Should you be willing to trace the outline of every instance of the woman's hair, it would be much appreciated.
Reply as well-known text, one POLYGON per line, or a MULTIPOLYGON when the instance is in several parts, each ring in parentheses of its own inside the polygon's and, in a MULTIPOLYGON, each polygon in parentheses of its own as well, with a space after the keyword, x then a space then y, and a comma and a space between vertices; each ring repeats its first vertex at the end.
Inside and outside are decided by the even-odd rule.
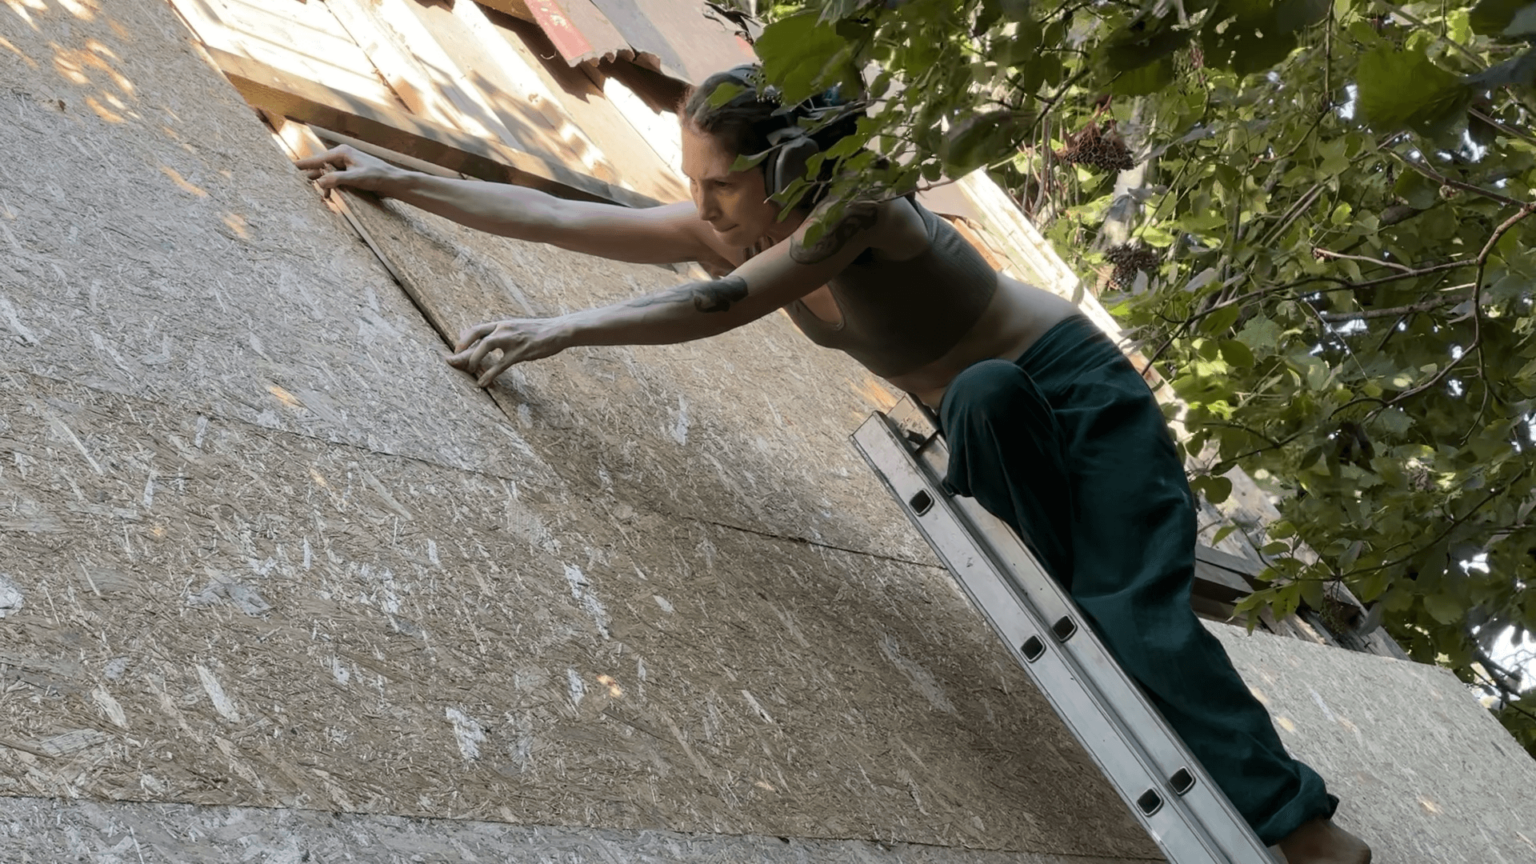
MULTIPOLYGON (((754 85, 761 69, 756 66, 743 66, 713 74, 696 87, 691 87, 685 92, 680 112, 680 120, 693 130, 713 137, 732 153, 739 155, 754 155, 769 150, 769 134, 794 124, 809 111, 841 104, 833 91, 812 98, 804 104, 805 111, 783 112, 777 89, 769 86, 762 95, 754 85), (720 85, 733 84, 745 88, 720 105, 711 105, 712 97, 720 85)), ((855 131, 859 112, 851 112, 810 136, 824 152, 839 140, 855 131)), ((820 188, 801 201, 801 207, 811 207, 823 196, 820 188)), ((830 180, 833 165, 828 163, 822 166, 820 180, 830 180)))
POLYGON ((762 99, 741 66, 736 69, 714 73, 698 86, 689 88, 685 93, 680 116, 684 124, 701 133, 711 136, 737 155, 759 154, 769 148, 768 135, 794 121, 794 115, 774 115, 782 106, 773 93, 762 99), (711 100, 717 89, 726 83, 745 88, 720 106, 711 106, 711 100))

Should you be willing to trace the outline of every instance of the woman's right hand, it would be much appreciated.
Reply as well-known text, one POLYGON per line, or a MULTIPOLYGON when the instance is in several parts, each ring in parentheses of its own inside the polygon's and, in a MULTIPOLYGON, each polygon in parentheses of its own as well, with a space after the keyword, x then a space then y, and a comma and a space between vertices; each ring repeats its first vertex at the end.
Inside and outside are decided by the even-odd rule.
POLYGON ((305 172, 308 179, 315 181, 325 191, 342 185, 365 191, 380 192, 387 181, 399 173, 397 169, 381 159, 362 152, 348 145, 340 145, 319 155, 298 160, 295 166, 305 172))

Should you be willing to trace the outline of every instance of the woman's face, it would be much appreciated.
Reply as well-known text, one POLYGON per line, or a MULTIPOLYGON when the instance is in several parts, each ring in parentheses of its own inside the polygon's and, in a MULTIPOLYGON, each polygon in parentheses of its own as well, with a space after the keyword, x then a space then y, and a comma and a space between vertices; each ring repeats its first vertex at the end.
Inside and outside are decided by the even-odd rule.
POLYGON ((709 224, 726 245, 745 248, 766 236, 780 240, 792 233, 795 226, 788 220, 777 220, 778 206, 767 199, 763 172, 759 167, 733 173, 731 169, 736 157, 714 137, 684 126, 682 137, 682 168, 689 180, 693 198, 699 217, 709 224))

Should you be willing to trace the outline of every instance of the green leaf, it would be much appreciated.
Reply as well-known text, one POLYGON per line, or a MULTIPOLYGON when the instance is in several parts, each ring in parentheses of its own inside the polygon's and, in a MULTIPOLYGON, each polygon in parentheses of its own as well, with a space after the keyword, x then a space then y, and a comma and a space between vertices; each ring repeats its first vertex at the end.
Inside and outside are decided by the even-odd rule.
POLYGON ((1357 539, 1350 544, 1341 556, 1339 560, 1339 570, 1346 571, 1352 567, 1364 547, 1364 541, 1357 539))
POLYGON ((1207 499, 1211 504, 1216 505, 1224 502, 1230 497, 1233 486, 1231 479, 1220 476, 1213 476, 1206 478, 1207 482, 1204 486, 1204 492, 1207 499))
POLYGON ((1213 169, 1217 181, 1224 187, 1234 192, 1240 192, 1243 186, 1241 174, 1233 167, 1223 164, 1218 164, 1213 169))
POLYGON ((1361 59, 1357 70, 1358 100, 1362 118, 1375 130, 1389 132, 1410 128, 1423 134, 1432 135, 1449 127, 1463 114, 1470 95, 1469 88, 1460 77, 1437 66, 1424 53, 1416 51, 1400 51, 1382 47, 1369 52, 1361 59))
POLYGON ((1436 204, 1439 199, 1439 187, 1419 172, 1409 169, 1404 169, 1394 184, 1393 191, 1410 206, 1423 211, 1436 204))
POLYGON ((1278 32, 1291 32, 1315 25, 1326 19, 1332 4, 1331 0, 1283 0, 1275 5, 1274 19, 1278 32))
POLYGON ((1346 153, 1348 141, 1340 138, 1321 144, 1318 149, 1321 159, 1317 170, 1320 177, 1325 178, 1336 176, 1346 170, 1350 163, 1346 153))
POLYGON ((1211 546, 1217 546, 1237 529, 1237 525, 1229 524, 1221 527, 1212 538, 1211 546))
POLYGON ((783 18, 768 25, 754 45, 761 60, 766 78, 781 88, 785 102, 797 103, 822 90, 838 56, 849 43, 831 27, 821 26, 819 14, 813 11, 783 18))
POLYGON ((756 154, 746 154, 738 155, 732 165, 730 170, 734 173, 748 170, 758 165, 774 152, 772 149, 756 154))
POLYGON ((1324 584, 1320 579, 1311 578, 1300 581, 1301 586, 1301 597, 1308 607, 1318 611, 1325 607, 1325 593, 1324 584))
POLYGON ((1468 80, 1482 87, 1491 88, 1510 86, 1530 87, 1536 79, 1536 51, 1529 51, 1493 66, 1473 76, 1468 80))
POLYGON ((1392 612, 1405 612, 1412 608, 1415 595, 1409 590, 1398 587, 1386 592, 1383 596, 1381 601, 1386 610, 1392 612))
POLYGON ((1247 345, 1238 340, 1225 340, 1220 343, 1221 356, 1234 367, 1245 368, 1253 366, 1255 361, 1254 355, 1247 345))
POLYGON ((1234 304, 1219 309, 1204 318, 1200 326, 1202 332, 1213 335, 1218 335, 1227 331, 1236 321, 1240 314, 1240 308, 1234 304))
POLYGON ((1126 72, 1138 69, 1168 57, 1188 43, 1192 35, 1190 31, 1166 27, 1137 30, 1124 30, 1107 43, 1105 54, 1106 68, 1113 72, 1126 72))
POLYGON ((1174 67, 1171 59, 1165 58, 1141 67, 1120 73, 1112 82, 1111 89, 1114 94, 1127 96, 1141 96, 1157 92, 1174 80, 1174 67))
POLYGON ((1459 599, 1447 594, 1435 594, 1422 598, 1425 609, 1433 619, 1442 624, 1450 625, 1458 622, 1462 617, 1464 609, 1459 599))
POLYGON ((1280 327, 1270 317, 1256 316, 1247 321, 1236 337, 1253 350, 1266 353, 1277 348, 1283 334, 1280 327))
POLYGON ((951 126, 944 139, 940 154, 951 171, 951 176, 961 176, 985 164, 990 155, 1001 150, 1011 150, 1013 143, 1021 133, 1021 124, 1012 111, 1002 109, 966 116, 951 126))

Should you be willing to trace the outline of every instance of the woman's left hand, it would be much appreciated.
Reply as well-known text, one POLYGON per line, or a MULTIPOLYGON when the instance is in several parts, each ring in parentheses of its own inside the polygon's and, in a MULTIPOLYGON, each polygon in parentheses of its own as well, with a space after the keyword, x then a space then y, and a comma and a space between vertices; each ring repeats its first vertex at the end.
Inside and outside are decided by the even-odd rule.
POLYGON ((501 374, 515 364, 552 356, 565 348, 561 336, 564 330, 558 318, 539 319, 514 319, 480 324, 462 331, 455 346, 456 353, 448 358, 449 365, 475 375, 492 350, 501 351, 499 358, 478 374, 478 386, 487 387, 501 374))

